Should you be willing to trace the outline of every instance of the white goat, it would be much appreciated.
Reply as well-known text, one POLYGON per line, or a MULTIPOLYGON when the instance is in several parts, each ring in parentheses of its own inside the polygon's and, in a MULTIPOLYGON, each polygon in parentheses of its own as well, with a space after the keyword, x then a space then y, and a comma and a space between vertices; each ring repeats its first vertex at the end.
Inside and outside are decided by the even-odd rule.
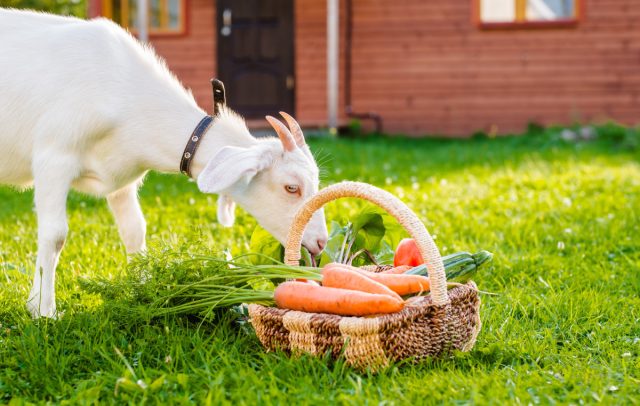
MULTIPOLYGON (((34 317, 55 317, 55 268, 67 234, 66 201, 70 188, 93 195, 106 196, 128 253, 145 249, 146 224, 137 199, 137 189, 147 171, 178 172, 183 150, 194 128, 206 114, 151 50, 144 47, 117 25, 105 19, 88 21, 39 13, 0 9, 0 183, 23 187, 34 186, 38 226, 38 252, 32 289, 27 304, 34 317)), ((285 114, 291 131, 278 120, 268 117, 280 137, 257 140, 251 136, 243 120, 224 106, 204 137, 192 161, 191 172, 202 192, 219 194, 218 219, 225 227, 233 224, 235 201, 254 216, 263 227, 283 243, 295 212, 318 188, 318 169, 295 120, 285 114)), ((327 233, 323 212, 317 212, 305 232, 302 244, 313 254, 319 253, 326 243, 327 233)))

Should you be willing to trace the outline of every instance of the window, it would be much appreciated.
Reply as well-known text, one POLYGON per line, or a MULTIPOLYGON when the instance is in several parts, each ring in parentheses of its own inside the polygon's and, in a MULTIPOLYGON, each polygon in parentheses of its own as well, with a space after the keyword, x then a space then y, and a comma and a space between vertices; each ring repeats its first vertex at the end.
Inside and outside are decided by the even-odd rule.
POLYGON ((481 26, 489 28, 494 27, 501 27, 505 26, 509 27, 528 26, 553 26, 574 25, 577 21, 579 17, 580 5, 581 0, 475 0, 479 6, 477 9, 478 19, 481 26))
MULTIPOLYGON (((185 30, 185 0, 148 0, 149 8, 148 16, 149 20, 149 32, 151 35, 158 34, 183 34, 185 30)), ((103 15, 110 18, 117 23, 133 32, 137 30, 137 0, 103 0, 103 15)))

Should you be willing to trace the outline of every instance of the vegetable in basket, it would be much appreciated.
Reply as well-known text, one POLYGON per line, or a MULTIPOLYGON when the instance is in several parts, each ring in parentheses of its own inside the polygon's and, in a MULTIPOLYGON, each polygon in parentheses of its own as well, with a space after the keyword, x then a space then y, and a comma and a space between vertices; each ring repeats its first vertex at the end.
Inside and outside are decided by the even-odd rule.
POLYGON ((334 264, 327 264, 322 271, 322 286, 327 287, 347 289, 361 291, 369 293, 382 294, 388 295, 402 301, 401 297, 387 286, 369 277, 358 272, 354 272, 350 269, 346 269, 339 266, 331 266, 334 264))
POLYGON ((362 291, 321 286, 300 282, 291 282, 281 283, 275 290, 274 295, 275 301, 278 307, 293 310, 316 313, 325 313, 348 316, 364 316, 378 314, 394 313, 403 309, 404 303, 403 299, 384 294, 368 293, 362 291))
POLYGON ((341 264, 327 264, 324 269, 343 269, 363 276, 387 287, 398 295, 407 295, 429 291, 430 287, 430 283, 428 278, 420 275, 400 274, 388 274, 366 271, 359 268, 341 264))
MULTIPOLYGON (((464 283, 470 280, 476 274, 479 267, 492 260, 493 254, 485 250, 482 250, 474 254, 466 252, 460 252, 442 257, 445 268, 446 277, 449 282, 453 282, 464 283)), ((428 272, 425 264, 421 264, 405 272, 407 274, 428 276, 428 272)))
POLYGON ((403 265, 408 265, 414 267, 420 265, 424 263, 422 256, 419 251, 417 244, 413 238, 406 238, 401 240, 396 249, 394 257, 394 266, 397 267, 403 265))

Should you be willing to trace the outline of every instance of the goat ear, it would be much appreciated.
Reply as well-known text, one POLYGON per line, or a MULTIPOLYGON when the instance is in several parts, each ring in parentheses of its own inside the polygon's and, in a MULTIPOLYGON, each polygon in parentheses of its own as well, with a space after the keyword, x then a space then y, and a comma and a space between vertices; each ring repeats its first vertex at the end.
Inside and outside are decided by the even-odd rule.
POLYGON ((232 186, 237 182, 244 178, 248 181, 259 172, 267 168, 272 165, 274 157, 272 152, 260 145, 248 148, 244 148, 228 146, 221 149, 209 162, 197 178, 197 183, 200 190, 205 193, 220 193, 232 186))
POLYGON ((234 224, 235 218, 235 208, 236 204, 231 198, 231 197, 225 194, 221 194, 218 199, 217 208, 217 213, 218 221, 222 226, 226 227, 230 227, 234 224))

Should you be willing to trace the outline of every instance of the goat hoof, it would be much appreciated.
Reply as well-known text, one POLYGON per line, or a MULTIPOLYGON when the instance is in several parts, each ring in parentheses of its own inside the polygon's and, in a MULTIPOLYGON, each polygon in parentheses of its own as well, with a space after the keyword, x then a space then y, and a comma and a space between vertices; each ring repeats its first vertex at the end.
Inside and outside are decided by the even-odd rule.
POLYGON ((27 308, 31 315, 33 319, 45 318, 54 319, 59 319, 62 315, 62 313, 58 312, 56 308, 55 303, 47 305, 43 303, 40 303, 39 297, 33 297, 27 301, 27 308))

